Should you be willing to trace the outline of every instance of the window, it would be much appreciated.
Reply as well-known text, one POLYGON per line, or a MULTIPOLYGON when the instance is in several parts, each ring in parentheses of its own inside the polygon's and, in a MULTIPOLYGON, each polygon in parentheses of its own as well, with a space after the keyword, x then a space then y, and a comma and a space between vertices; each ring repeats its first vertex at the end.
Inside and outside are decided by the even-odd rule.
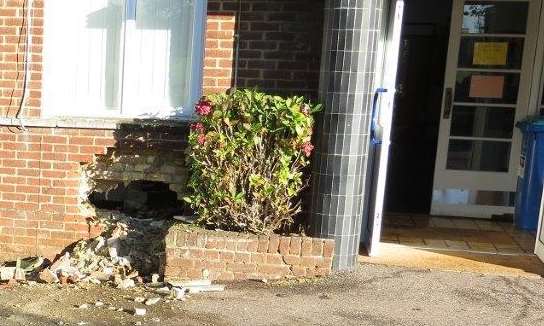
POLYGON ((49 0, 44 2, 44 69, 43 116, 122 117, 190 117, 193 112, 193 104, 199 97, 201 85, 204 28, 206 1, 198 0, 49 0))

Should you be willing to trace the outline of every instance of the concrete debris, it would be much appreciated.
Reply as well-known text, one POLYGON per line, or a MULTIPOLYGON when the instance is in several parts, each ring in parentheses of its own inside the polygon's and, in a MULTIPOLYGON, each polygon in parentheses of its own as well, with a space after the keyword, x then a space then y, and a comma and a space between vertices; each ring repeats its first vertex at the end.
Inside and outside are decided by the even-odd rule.
POLYGON ((25 273, 32 272, 38 269, 43 265, 44 261, 45 261, 43 257, 39 256, 37 257, 31 257, 25 258, 20 260, 20 267, 25 273))
POLYGON ((123 279, 118 282, 116 282, 118 290, 119 289, 126 289, 135 287, 135 283, 133 279, 127 278, 128 279, 123 279))
POLYGON ((16 267, 0 267, 0 280, 5 281, 9 280, 14 278, 15 274, 15 271, 16 267))
POLYGON ((188 293, 212 292, 219 292, 224 291, 225 287, 224 285, 213 285, 210 280, 206 279, 199 280, 175 281, 170 281, 169 283, 174 289, 177 288, 184 289, 188 293))
POLYGON ((104 303, 100 301, 96 301, 95 304, 96 307, 100 307, 104 306, 104 303))
POLYGON ((173 287, 171 291, 172 297, 177 300, 181 300, 185 298, 186 291, 187 290, 183 288, 173 287))
POLYGON ((204 292, 221 292, 225 290, 225 286, 223 285, 205 285, 201 286, 192 286, 186 287, 187 292, 192 294, 204 292))
POLYGON ((157 289, 156 288, 155 293, 162 295, 169 295, 171 292, 169 287, 162 287, 157 289))
MULTIPOLYGON (((161 248, 156 241, 164 241, 164 236, 167 225, 165 221, 144 222, 120 214, 110 220, 110 224, 105 226, 106 230, 102 235, 89 240, 82 240, 76 243, 71 250, 56 260, 47 268, 40 271, 38 278, 41 282, 48 283, 74 284, 80 282, 87 282, 96 284, 112 281, 115 286, 121 289, 127 289, 136 286, 136 282, 142 284, 145 280, 136 269, 146 272, 146 269, 158 270, 160 253, 161 248), (152 224, 152 227, 145 225, 152 224), (140 249, 138 245, 144 248, 140 249)), ((21 267, 26 272, 37 270, 44 264, 44 260, 41 256, 18 261, 21 267)), ((17 269, 0 269, 0 277, 3 281, 17 276, 22 279, 21 274, 13 275, 17 269)))
POLYGON ((85 303, 86 304, 82 304, 77 307, 80 309, 87 309, 89 308, 89 304, 85 303))
POLYGON ((153 297, 155 298, 150 298, 145 301, 145 305, 149 306, 157 304, 161 299, 160 297, 153 297))
POLYGON ((134 300, 134 302, 138 303, 142 303, 146 301, 146 298, 142 297, 135 297, 134 300))
POLYGON ((147 312, 145 308, 134 308, 134 315, 137 316, 142 316, 146 315, 146 311, 147 312))
POLYGON ((57 274, 49 269, 43 269, 38 275, 38 280, 41 282, 50 284, 59 282, 59 278, 58 278, 57 274))
POLYGON ((173 287, 182 287, 201 286, 207 286, 211 285, 211 281, 207 279, 201 279, 200 280, 196 280, 176 281, 169 281, 168 284, 169 284, 173 287))
POLYGON ((18 281, 25 281, 26 279, 26 274, 22 268, 16 268, 15 270, 14 279, 18 281))

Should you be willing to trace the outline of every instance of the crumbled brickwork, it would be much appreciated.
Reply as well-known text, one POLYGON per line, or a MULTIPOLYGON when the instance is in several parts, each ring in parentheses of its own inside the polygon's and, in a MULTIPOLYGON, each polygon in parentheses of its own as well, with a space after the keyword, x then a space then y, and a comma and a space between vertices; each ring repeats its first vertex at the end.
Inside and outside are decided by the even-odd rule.
POLYGON ((96 178, 115 180, 125 180, 156 179, 178 181, 173 186, 181 198, 184 188, 182 179, 186 174, 182 169, 186 138, 187 127, 145 126, 129 125, 113 130, 55 128, 28 128, 25 132, 11 127, 0 127, 0 260, 33 255, 42 255, 52 258, 67 246, 80 239, 96 236, 101 232, 100 228, 89 225, 88 220, 94 217, 83 205, 87 200, 88 185, 82 180, 90 166, 101 166, 100 174, 96 178), (126 163, 126 173, 122 172, 117 176, 120 162, 112 164, 110 171, 105 167, 104 159, 110 157, 111 153, 116 153, 122 157, 131 156, 135 159, 126 163), (172 160, 166 165, 163 160, 172 157, 168 155, 180 157, 176 161, 172 160), (140 162, 139 157, 145 157, 147 163, 140 162))

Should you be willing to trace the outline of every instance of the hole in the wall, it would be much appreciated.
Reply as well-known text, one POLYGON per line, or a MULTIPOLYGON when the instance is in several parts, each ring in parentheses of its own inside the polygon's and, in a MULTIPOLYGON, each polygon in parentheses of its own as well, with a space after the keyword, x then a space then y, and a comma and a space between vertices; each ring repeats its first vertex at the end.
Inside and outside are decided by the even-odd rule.
POLYGON ((88 198, 90 203, 99 209, 111 210, 115 210, 135 218, 144 219, 168 219, 183 213, 184 207, 183 202, 179 200, 177 193, 171 190, 169 184, 163 182, 142 180, 138 180, 127 183, 120 182, 112 186, 107 187, 107 190, 102 191, 96 190, 98 187, 90 193, 88 198))

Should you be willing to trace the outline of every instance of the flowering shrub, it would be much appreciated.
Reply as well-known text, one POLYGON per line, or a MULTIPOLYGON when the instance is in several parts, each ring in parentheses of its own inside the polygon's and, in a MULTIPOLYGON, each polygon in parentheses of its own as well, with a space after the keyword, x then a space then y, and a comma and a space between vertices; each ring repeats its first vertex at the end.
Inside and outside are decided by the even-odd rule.
POLYGON ((293 223, 293 217, 300 211, 300 202, 295 200, 306 183, 303 176, 303 168, 308 165, 313 146, 310 141, 314 122, 312 114, 320 109, 320 105, 313 105, 307 102, 301 97, 284 98, 269 95, 251 90, 237 90, 230 94, 221 94, 210 96, 200 101, 194 108, 200 120, 191 125, 189 139, 190 148, 189 165, 191 174, 189 184, 191 195, 185 198, 197 214, 199 224, 229 230, 268 233, 293 223))

